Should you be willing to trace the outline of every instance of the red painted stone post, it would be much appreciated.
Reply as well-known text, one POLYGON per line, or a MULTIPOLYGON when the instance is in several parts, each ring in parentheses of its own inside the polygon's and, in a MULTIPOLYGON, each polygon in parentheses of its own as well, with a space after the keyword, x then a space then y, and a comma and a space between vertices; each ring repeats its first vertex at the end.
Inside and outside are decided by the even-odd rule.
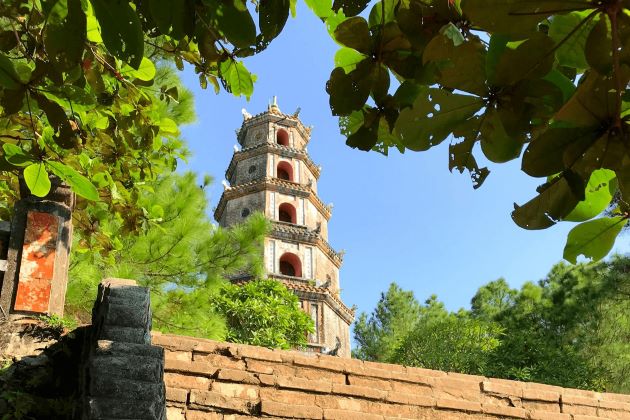
POLYGON ((13 314, 50 314, 63 315, 67 282, 68 262, 72 239, 72 211, 74 204, 74 195, 69 188, 58 179, 53 177, 50 194, 43 198, 32 196, 21 179, 20 186, 21 200, 15 205, 14 216, 11 223, 11 229, 5 274, 0 291, 0 312, 6 318, 13 314))

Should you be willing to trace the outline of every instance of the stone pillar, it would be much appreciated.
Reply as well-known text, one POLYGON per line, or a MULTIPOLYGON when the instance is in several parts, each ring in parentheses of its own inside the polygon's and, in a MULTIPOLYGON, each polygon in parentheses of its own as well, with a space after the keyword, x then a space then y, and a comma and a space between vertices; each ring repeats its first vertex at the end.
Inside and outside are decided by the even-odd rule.
POLYGON ((74 204, 74 196, 69 187, 53 176, 50 194, 43 198, 34 197, 20 178, 20 191, 22 199, 16 203, 12 221, 4 277, 0 291, 0 314, 6 318, 13 314, 50 314, 63 315, 67 282, 68 262, 72 239, 72 211, 74 204))

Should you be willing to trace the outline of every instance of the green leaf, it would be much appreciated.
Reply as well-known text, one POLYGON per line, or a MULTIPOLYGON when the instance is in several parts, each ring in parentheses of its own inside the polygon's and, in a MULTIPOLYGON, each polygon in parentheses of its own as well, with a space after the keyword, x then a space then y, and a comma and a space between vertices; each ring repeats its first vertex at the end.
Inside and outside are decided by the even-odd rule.
POLYGON ((585 200, 579 202, 573 211, 562 220, 576 222, 582 222, 593 218, 598 215, 606 209, 611 201, 617 189, 616 175, 615 172, 607 169, 600 169, 593 172, 591 175, 585 191, 585 200))
POLYGON ((226 82, 231 93, 236 96, 244 95, 249 101, 249 99, 253 92, 253 85, 255 80, 255 76, 249 72, 242 62, 229 59, 229 60, 220 63, 219 67, 221 76, 226 82))
POLYGON ((176 123, 176 122, 169 118, 162 118, 160 122, 160 131, 170 134, 174 134, 178 133, 178 127, 176 123))
POLYGON ((518 157, 523 146, 523 141, 508 134, 501 119, 501 114, 495 108, 490 108, 482 118, 481 131, 481 147, 484 154, 490 161, 497 163, 501 163, 509 161, 518 157))
POLYGON ((158 28, 162 34, 171 36, 176 39, 182 39, 186 34, 190 35, 194 26, 195 12, 193 3, 186 1, 158 0, 149 0, 149 8, 154 21, 156 22, 158 28))
POLYGON ((367 22, 361 17, 351 17, 338 25, 334 33, 335 39, 340 43, 346 46, 354 49, 364 54, 369 55, 371 52, 371 38, 367 22))
POLYGON ((289 16, 290 2, 289 0, 261 0, 259 3, 259 27, 265 41, 269 42, 270 41, 277 37, 284 27, 289 16))
POLYGON ((371 28, 379 25, 383 25, 396 20, 396 9, 399 4, 399 0, 381 0, 375 4, 372 8, 370 12, 368 21, 371 28))
POLYGON ((515 209, 512 213, 512 218, 516 224, 525 229, 532 230, 544 229, 554 225, 560 220, 564 219, 576 206, 579 200, 573 193, 568 181, 564 176, 556 178, 542 187, 542 191, 534 198, 522 206, 514 205, 515 209))
POLYGON ((87 33, 87 23, 86 16, 81 6, 81 0, 58 0, 48 14, 44 34, 44 45, 48 56, 56 68, 61 71, 65 71, 71 69, 80 63, 82 59, 87 33))
POLYGON ((83 88, 72 85, 65 85, 57 88, 52 88, 41 92, 42 95, 66 109, 70 109, 75 112, 82 111, 88 111, 92 109, 96 106, 95 96, 89 93, 83 88))
POLYGON ((86 23, 87 21, 86 30, 86 39, 91 42, 98 43, 102 43, 103 41, 101 34, 100 26, 98 23, 98 21, 94 15, 91 14, 87 16, 86 23))
POLYGON ((136 69, 139 67, 142 61, 144 50, 144 36, 138 14, 130 5, 128 1, 124 0, 109 1, 105 0, 90 0, 94 9, 94 12, 100 26, 102 39, 109 52, 136 69))
POLYGON ((324 19, 329 17, 334 14, 332 10, 332 0, 305 0, 306 5, 312 10, 314 14, 320 18, 324 19))
POLYGON ((334 0, 332 8, 336 11, 342 9, 346 16, 355 16, 362 12, 366 8, 369 3, 369 0, 334 0))
POLYGON ((352 48, 342 47, 336 52, 334 60, 335 66, 343 69, 346 74, 350 72, 356 68, 357 64, 364 60, 366 56, 352 48))
POLYGON ((346 74, 344 70, 338 67, 333 70, 325 88, 330 96, 329 102, 333 115, 348 115, 354 111, 361 109, 367 100, 370 93, 371 85, 371 79, 370 77, 372 64, 370 60, 366 59, 357 65, 357 68, 346 74))
POLYGON ((610 21, 606 15, 601 15, 587 37, 584 52, 588 65, 594 69, 599 73, 603 75, 609 74, 612 69, 613 65, 612 49, 604 47, 612 45, 612 33, 610 21))
POLYGON ((29 189, 33 195, 40 197, 44 197, 50 192, 51 184, 48 173, 43 162, 39 162, 30 165, 25 168, 23 173, 24 179, 29 189))
POLYGON ((4 159, 12 165, 22 167, 27 166, 33 163, 34 157, 29 154, 25 152, 19 147, 13 144, 5 143, 4 145, 3 143, 4 159))
POLYGON ((508 43, 498 63, 496 70, 496 83, 500 86, 505 86, 512 85, 521 80, 526 79, 534 79, 542 77, 546 75, 551 71, 554 61, 554 56, 552 53, 554 46, 554 42, 549 37, 542 33, 538 32, 524 42, 520 43, 508 43))
POLYGON ((247 8, 235 6, 241 1, 204 0, 204 4, 206 4, 211 13, 211 24, 215 26, 226 37, 230 43, 239 48, 247 48, 256 44, 256 26, 247 8))
POLYGON ((137 70, 130 67, 121 69, 121 75, 128 75, 137 79, 144 81, 150 81, 154 79, 156 73, 156 69, 154 64, 149 58, 143 57, 141 62, 137 70))
POLYGON ((419 151, 426 150, 440 143, 454 130, 481 109, 483 105, 483 101, 476 97, 452 93, 440 89, 427 88, 420 93, 411 108, 407 108, 401 111, 395 125, 395 133, 406 147, 412 150, 419 151))
POLYGON ((98 192, 96 188, 89 179, 88 179, 71 167, 59 162, 51 161, 47 161, 46 163, 50 170, 61 179, 70 186, 73 191, 78 195, 92 201, 99 201, 100 199, 98 192))
POLYGON ((11 60, 4 54, 0 53, 0 86, 1 86, 7 89, 18 89, 22 84, 14 66, 11 60))
POLYGON ((460 30, 451 21, 445 25, 440 29, 439 33, 451 41, 452 45, 456 47, 464 43, 465 39, 460 30))
POLYGON ((523 156, 522 165, 523 171, 532 176, 538 177, 549 176, 563 171, 566 167, 565 156, 569 147, 576 144, 580 145, 589 144, 596 140, 598 136, 598 131, 588 128, 573 128, 551 127, 544 132, 530 143, 523 156))
POLYGON ((554 15, 551 21, 548 34, 554 41, 557 45, 564 41, 558 48, 555 55, 561 65, 571 67, 580 70, 588 68, 588 66, 584 52, 587 38, 596 22, 591 18, 586 22, 583 21, 593 12, 589 11, 576 11, 571 13, 554 15))
POLYGON ((563 256, 566 260, 574 264, 577 262, 577 257, 583 255, 591 260, 598 261, 607 255, 614 245, 616 239, 622 229, 627 223, 627 219, 623 217, 606 217, 593 220, 577 225, 569 232, 563 256))
POLYGON ((61 147, 67 149, 75 147, 77 138, 73 129, 63 108, 57 103, 48 99, 43 95, 34 95, 39 106, 45 113, 49 124, 53 129, 55 133, 54 138, 55 142, 61 147))

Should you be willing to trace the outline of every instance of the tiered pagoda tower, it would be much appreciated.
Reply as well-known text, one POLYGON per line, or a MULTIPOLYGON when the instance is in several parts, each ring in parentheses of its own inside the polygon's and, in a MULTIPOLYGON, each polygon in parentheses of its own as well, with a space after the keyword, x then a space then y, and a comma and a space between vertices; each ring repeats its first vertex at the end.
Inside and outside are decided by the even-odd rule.
POLYGON ((321 168, 314 164, 308 155, 306 147, 310 139, 311 129, 302 124, 297 113, 288 115, 281 112, 274 97, 274 103, 263 113, 253 116, 243 111, 244 121, 237 133, 237 138, 242 150, 236 149, 226 173, 225 189, 214 213, 215 218, 223 228, 239 223, 253 212, 261 212, 272 221, 272 230, 265 239, 264 250, 264 259, 267 275, 282 282, 299 297, 302 309, 310 314, 315 323, 315 332, 308 337, 310 352, 331 352, 343 357, 350 357, 349 326, 354 318, 354 311, 348 308, 340 299, 339 270, 342 263, 342 254, 335 251, 328 243, 328 221, 331 216, 332 205, 324 205, 317 193, 317 183, 321 168))

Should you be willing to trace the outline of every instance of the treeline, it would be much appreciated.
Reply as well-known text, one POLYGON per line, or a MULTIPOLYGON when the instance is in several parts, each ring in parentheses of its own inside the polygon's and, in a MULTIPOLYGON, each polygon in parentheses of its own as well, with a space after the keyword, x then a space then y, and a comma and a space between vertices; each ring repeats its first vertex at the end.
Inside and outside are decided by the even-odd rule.
POLYGON ((471 300, 471 309, 451 312, 433 295, 422 304, 409 292, 392 283, 371 314, 362 313, 354 329, 355 347, 354 358, 509 379, 546 383, 567 387, 626 393, 630 392, 630 257, 616 256, 605 262, 569 266, 563 263, 556 264, 545 278, 536 283, 527 282, 519 290, 510 288, 507 282, 502 278, 482 286, 471 300))

